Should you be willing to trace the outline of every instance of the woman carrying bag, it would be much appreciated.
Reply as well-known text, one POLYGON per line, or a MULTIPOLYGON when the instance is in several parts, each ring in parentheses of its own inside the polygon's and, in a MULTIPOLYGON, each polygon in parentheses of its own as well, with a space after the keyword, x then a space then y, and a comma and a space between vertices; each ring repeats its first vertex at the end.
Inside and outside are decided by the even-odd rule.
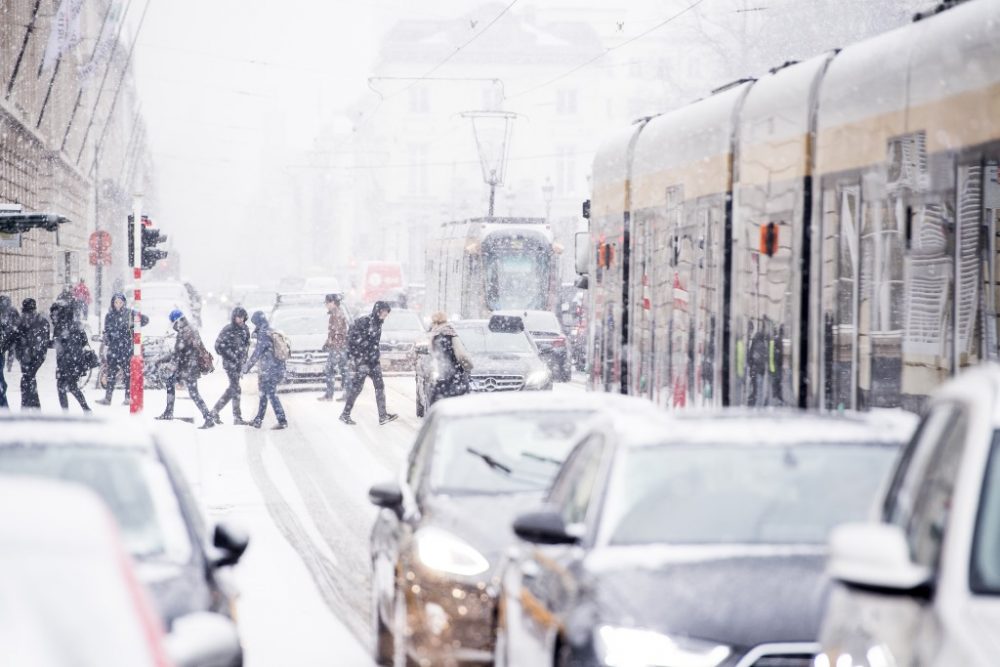
POLYGON ((446 313, 438 312, 432 316, 431 343, 431 350, 438 373, 438 378, 433 387, 430 404, 439 399, 467 394, 470 390, 470 372, 473 367, 473 362, 453 327, 448 323, 446 313))

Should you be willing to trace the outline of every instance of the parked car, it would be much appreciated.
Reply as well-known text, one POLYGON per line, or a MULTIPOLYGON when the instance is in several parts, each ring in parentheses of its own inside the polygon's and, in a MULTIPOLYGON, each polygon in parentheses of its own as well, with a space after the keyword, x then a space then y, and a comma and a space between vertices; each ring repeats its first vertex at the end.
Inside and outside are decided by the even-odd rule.
POLYGON ((286 371, 283 384, 301 386, 313 384, 318 385, 325 383, 325 369, 328 353, 322 349, 327 340, 329 315, 320 296, 318 302, 312 305, 279 306, 270 317, 270 326, 288 336, 291 347, 291 356, 286 365, 286 371))
MULTIPOLYGON (((520 317, 495 316, 488 320, 467 320, 454 322, 453 326, 474 364, 471 374, 470 388, 472 393, 488 392, 551 390, 553 385, 551 372, 539 356, 538 349, 525 332, 520 317)), ((416 346, 416 414, 421 417, 436 400, 433 389, 440 375, 435 357, 431 352, 427 343, 416 346)))
POLYGON ((825 590, 825 541, 830 528, 848 518, 865 516, 912 427, 912 420, 881 415, 824 416, 801 413, 718 411, 704 414, 656 415, 640 420, 613 414, 586 432, 561 469, 541 510, 519 516, 512 526, 524 543, 512 551, 502 569, 495 657, 497 665, 696 665, 700 667, 781 665, 785 667, 812 666, 825 590))
POLYGON ((572 361, 569 348, 567 344, 567 338, 559 321, 553 312, 538 310, 512 311, 495 311, 494 315, 514 317, 519 317, 523 320, 525 329, 537 347, 541 358, 547 365, 556 381, 565 382, 571 380, 572 368, 572 361))
POLYGON ((400 308, 393 308, 383 323, 380 350, 381 366, 384 371, 413 371, 415 367, 415 350, 416 344, 426 338, 427 332, 419 316, 413 311, 400 308))
POLYGON ((568 402, 555 394, 469 396, 441 402, 432 409, 411 451, 407 468, 399 481, 371 487, 370 501, 382 508, 372 530, 371 547, 375 657, 382 664, 391 664, 393 655, 404 655, 417 664, 448 665, 454 662, 488 662, 492 659, 494 619, 494 573, 503 551, 514 538, 506 527, 516 513, 539 502, 587 419, 604 408, 639 413, 656 409, 646 400, 629 397, 587 394, 568 402))
POLYGON ((235 618, 231 610, 235 590, 226 570, 241 558, 249 542, 246 534, 232 526, 218 522, 210 533, 182 473, 167 451, 137 420, 44 414, 0 413, 0 474, 30 476, 78 483, 93 490, 107 505, 118 524, 125 545, 137 565, 140 578, 147 585, 169 630, 175 619, 197 612, 216 612, 235 618))
POLYGON ((274 290, 265 289, 256 285, 235 285, 228 295, 223 297, 222 304, 227 310, 239 306, 245 308, 250 315, 257 310, 269 315, 275 306, 277 294, 274 290))
POLYGON ((94 492, 80 485, 23 477, 0 476, 0 629, 0 652, 6 665, 77 665, 84 667, 232 667, 242 664, 242 653, 233 622, 217 614, 192 614, 176 620, 172 633, 164 637, 162 623, 139 579, 106 506, 94 492))
POLYGON ((831 534, 829 570, 836 583, 830 598, 820 636, 823 652, 815 663, 819 667, 849 664, 853 667, 909 666, 940 667, 986 667, 1000 664, 1000 529, 1000 367, 993 365, 972 370, 942 387, 928 402, 918 430, 905 448, 872 522, 842 525, 831 534))

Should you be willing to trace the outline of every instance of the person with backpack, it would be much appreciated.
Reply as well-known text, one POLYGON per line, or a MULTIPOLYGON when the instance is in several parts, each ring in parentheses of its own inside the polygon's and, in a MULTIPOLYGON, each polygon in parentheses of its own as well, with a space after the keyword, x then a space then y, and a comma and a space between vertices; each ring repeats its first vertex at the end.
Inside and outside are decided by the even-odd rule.
POLYGON ((197 382, 199 377, 212 371, 212 358, 206 349, 197 331, 188 321, 180 310, 174 309, 169 315, 169 319, 177 333, 174 350, 164 355, 155 362, 157 366, 169 362, 174 365, 174 371, 166 381, 167 401, 164 412, 155 419, 164 420, 173 419, 176 389, 176 383, 184 383, 192 400, 205 419, 202 429, 212 428, 215 424, 215 420, 199 392, 197 382))
MULTIPOLYGON (((101 405, 111 405, 113 394, 120 374, 123 378, 125 395, 124 404, 130 403, 130 362, 134 349, 133 338, 135 311, 128 306, 124 292, 118 292, 113 295, 110 307, 104 318, 103 340, 104 346, 104 359, 106 364, 105 383, 105 397, 95 402, 101 405)), ((141 315, 141 325, 145 326, 150 321, 147 316, 141 315)))
POLYGON ((58 398, 60 406, 64 411, 69 409, 67 394, 72 394, 84 412, 91 412, 85 397, 78 384, 81 377, 98 364, 97 357, 90 347, 88 339, 81 323, 76 319, 73 305, 58 304, 51 312, 57 368, 56 375, 58 398))
POLYGON ((350 425, 357 424, 350 418, 355 401, 361 392, 366 378, 370 377, 374 386, 380 426, 396 420, 398 415, 386 412, 385 387, 380 364, 380 342, 383 322, 391 310, 391 305, 384 301, 379 301, 374 304, 371 315, 358 318, 350 327, 348 333, 348 354, 351 378, 343 411, 339 418, 344 423, 350 425))
POLYGON ((8 355, 13 358, 13 347, 15 342, 17 325, 19 320, 19 315, 16 309, 11 304, 11 298, 6 295, 0 295, 0 408, 8 408, 8 402, 6 397, 7 385, 4 372, 8 355))
POLYGON ((230 323, 223 328, 215 343, 215 351, 220 357, 229 382, 227 389, 216 403, 211 414, 216 424, 222 424, 219 414, 228 402, 232 400, 232 408, 234 419, 234 425, 246 425, 242 417, 240 401, 241 397, 241 388, 240 383, 243 367, 247 360, 250 341, 250 332, 247 323, 247 311, 241 307, 237 307, 232 310, 230 323))
POLYGON ((325 298, 325 304, 329 314, 328 327, 328 338, 322 349, 328 352, 328 357, 325 368, 326 380, 326 390, 324 395, 317 399, 321 401, 330 401, 334 398, 336 374, 340 373, 342 390, 346 393, 346 371, 347 361, 346 356, 348 324, 347 318, 341 307, 341 297, 337 294, 328 294, 325 298))
POLYGON ((442 398, 458 396, 470 393, 470 372, 473 367, 473 362, 453 327, 448 323, 446 313, 438 312, 432 315, 431 344, 432 359, 438 371, 438 378, 432 389, 430 403, 442 398))
POLYGON ((278 385, 284 378, 287 361, 291 353, 287 337, 271 328, 263 312, 257 310, 250 318, 255 327, 254 335, 256 343, 252 354, 244 366, 243 373, 249 373, 255 366, 259 366, 259 405, 257 414, 249 425, 255 428, 261 428, 269 401, 279 423, 273 429, 278 430, 288 428, 288 422, 281 402, 277 394, 278 385))
POLYGON ((42 315, 38 313, 36 299, 28 298, 22 302, 22 310, 16 329, 16 354, 22 371, 21 382, 21 408, 40 408, 36 376, 38 371, 44 363, 48 350, 51 346, 49 321, 42 315))

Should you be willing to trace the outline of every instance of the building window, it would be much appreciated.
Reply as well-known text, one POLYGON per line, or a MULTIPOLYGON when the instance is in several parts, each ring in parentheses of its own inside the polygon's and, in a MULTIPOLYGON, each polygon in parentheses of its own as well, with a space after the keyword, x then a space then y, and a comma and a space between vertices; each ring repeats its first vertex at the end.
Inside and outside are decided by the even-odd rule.
POLYGON ((565 194, 574 192, 576 185, 576 161, 574 147, 566 146, 561 146, 556 149, 556 168, 555 189, 558 194, 565 194))
POLYGON ((414 195, 426 195, 429 189, 427 167, 429 151, 427 145, 423 144, 411 144, 408 151, 409 187, 409 194, 414 195))
POLYGON ((410 89, 409 94, 409 100, 410 112, 424 114, 429 113, 429 94, 427 89, 421 85, 410 89))
POLYGON ((559 115, 572 115, 577 113, 577 89, 561 89, 557 91, 556 106, 556 113, 559 115))

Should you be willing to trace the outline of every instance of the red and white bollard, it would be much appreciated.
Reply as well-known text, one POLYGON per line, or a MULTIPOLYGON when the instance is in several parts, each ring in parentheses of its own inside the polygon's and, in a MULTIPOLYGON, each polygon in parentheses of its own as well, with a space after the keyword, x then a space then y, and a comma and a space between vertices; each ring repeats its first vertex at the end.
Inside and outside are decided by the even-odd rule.
POLYGON ((130 412, 134 414, 142 411, 143 407, 144 373, 144 365, 142 351, 141 316, 142 234, 142 195, 136 194, 133 200, 133 214, 132 237, 128 242, 132 244, 133 252, 134 301, 133 348, 133 355, 130 361, 130 412))

